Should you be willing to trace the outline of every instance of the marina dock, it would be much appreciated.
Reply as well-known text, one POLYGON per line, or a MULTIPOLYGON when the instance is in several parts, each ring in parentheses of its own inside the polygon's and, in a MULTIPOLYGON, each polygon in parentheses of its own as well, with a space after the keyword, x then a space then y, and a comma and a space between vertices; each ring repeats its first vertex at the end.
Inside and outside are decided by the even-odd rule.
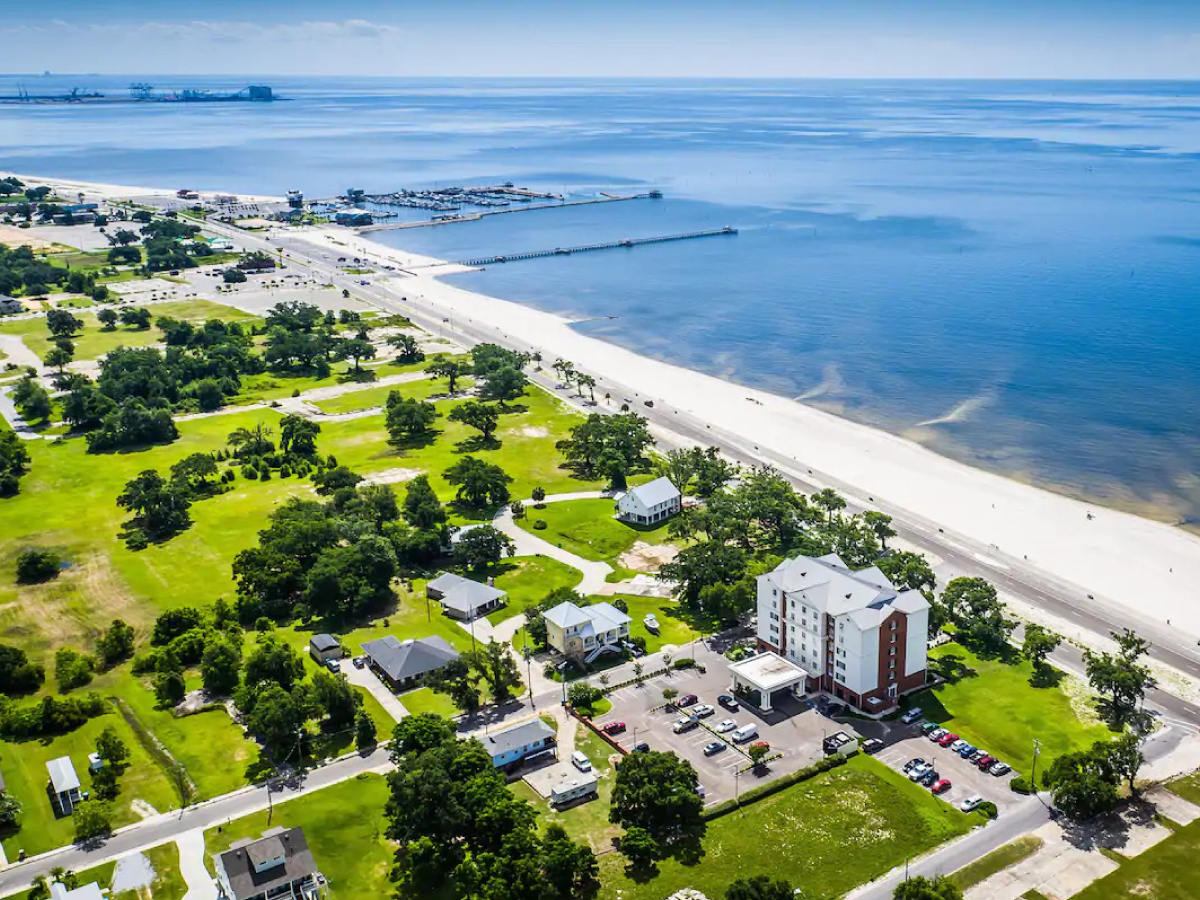
POLYGON ((459 265, 470 267, 479 267, 493 264, 594 251, 611 249, 628 248, 652 244, 710 237, 736 235, 739 231, 729 225, 721 229, 710 230, 644 238, 630 239, 565 248, 556 248, 515 254, 491 256, 458 261, 459 265))
POLYGON ((662 194, 655 192, 632 195, 606 195, 588 199, 540 203, 526 202, 516 206, 459 213, 455 212, 447 212, 435 216, 429 220, 381 223, 363 226, 355 230, 359 233, 367 233, 373 231, 428 227, 459 222, 478 221, 488 216, 499 215, 538 210, 555 209, 594 204, 618 202, 640 199, 660 199, 662 194))

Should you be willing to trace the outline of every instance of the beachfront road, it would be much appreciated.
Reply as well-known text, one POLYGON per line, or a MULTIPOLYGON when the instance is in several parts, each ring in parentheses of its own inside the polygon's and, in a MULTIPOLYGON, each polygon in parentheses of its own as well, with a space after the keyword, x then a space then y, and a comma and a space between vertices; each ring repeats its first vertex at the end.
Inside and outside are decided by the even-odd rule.
MULTIPOLYGON (((1131 626, 1151 643, 1151 657, 1190 676, 1200 679, 1200 654, 1190 638, 1162 623, 1138 615, 1129 609, 1088 596, 1086 591, 987 545, 961 535, 946 533, 935 523, 860 495, 856 488, 806 467, 800 460, 756 445, 743 435, 726 432, 686 412, 658 403, 653 407, 640 406, 638 412, 649 420, 666 445, 718 445, 729 459, 746 465, 771 464, 805 494, 830 486, 848 498, 848 513, 875 508, 890 515, 900 538, 943 560, 937 570, 942 583, 962 573, 986 578, 1001 591, 1094 634, 1102 636, 1131 626)), ((289 263, 310 269, 314 274, 361 299, 406 316, 431 333, 448 333, 465 346, 495 341, 527 352, 530 342, 459 315, 446 322, 446 312, 418 295, 418 287, 406 288, 403 279, 372 278, 370 285, 340 271, 337 250, 305 241, 303 234, 278 233, 270 239, 227 226, 208 224, 209 229, 223 233, 240 243, 275 253, 285 249, 289 263)), ((1200 729, 1200 708, 1168 693, 1169 684, 1150 692, 1149 700, 1177 721, 1200 729)), ((597 377, 596 394, 643 399, 631 388, 598 373, 589 373, 597 377)), ((552 391, 556 386, 551 375, 535 372, 531 379, 552 391)), ((610 407, 586 407, 587 412, 615 412, 610 407)), ((554 348, 539 348, 549 359, 554 357, 554 348)), ((1064 646, 1064 657, 1079 651, 1064 646)), ((1082 670, 1080 658, 1072 668, 1082 670)))

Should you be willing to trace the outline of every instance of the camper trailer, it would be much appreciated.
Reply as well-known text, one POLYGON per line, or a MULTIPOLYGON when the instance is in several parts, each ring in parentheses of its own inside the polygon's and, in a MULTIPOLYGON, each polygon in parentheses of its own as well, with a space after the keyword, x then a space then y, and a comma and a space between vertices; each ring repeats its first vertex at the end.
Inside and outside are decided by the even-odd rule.
POLYGON ((559 807, 566 805, 582 798, 595 798, 597 794, 597 778, 593 775, 588 774, 562 782, 551 789, 550 802, 552 806, 559 807))

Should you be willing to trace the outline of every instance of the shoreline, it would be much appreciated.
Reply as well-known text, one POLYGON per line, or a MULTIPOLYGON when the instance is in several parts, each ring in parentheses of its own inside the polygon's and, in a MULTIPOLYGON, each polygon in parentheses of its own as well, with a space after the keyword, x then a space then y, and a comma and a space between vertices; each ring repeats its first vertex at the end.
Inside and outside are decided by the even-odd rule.
MULTIPOLYGON (((85 199, 124 200, 150 196, 176 198, 176 189, 121 185, 62 178, 53 178, 8 171, 0 171, 0 177, 14 177, 29 185, 46 185, 54 188, 56 194, 85 193, 85 199)), ((241 202, 284 202, 283 197, 265 195, 235 194, 241 202)), ((211 200, 217 196, 226 194, 231 192, 207 190, 196 190, 201 198, 211 200)))

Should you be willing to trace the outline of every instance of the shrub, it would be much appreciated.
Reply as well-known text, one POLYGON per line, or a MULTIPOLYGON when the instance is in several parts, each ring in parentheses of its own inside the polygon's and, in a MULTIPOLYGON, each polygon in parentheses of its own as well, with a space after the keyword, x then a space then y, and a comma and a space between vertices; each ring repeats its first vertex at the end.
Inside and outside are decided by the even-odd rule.
POLYGON ((672 663, 672 669, 681 670, 693 668, 696 664, 693 658, 684 657, 684 658, 675 659, 672 663))
POLYGON ((977 812, 989 819, 995 819, 998 815, 998 809, 995 803, 988 801, 984 801, 975 808, 977 812))
POLYGON ((663 689, 662 694, 664 700, 670 701, 676 697, 679 693, 677 689, 668 687, 663 689))
POLYGON ((1028 795, 1035 792, 1034 787, 1026 777, 1022 776, 1014 777, 1010 782, 1010 789, 1016 793, 1028 795))
POLYGON ((547 524, 545 520, 541 519, 536 519, 533 523, 533 528, 536 530, 544 530, 547 528, 547 524))
POLYGON ((568 699, 570 704, 577 709, 590 713, 595 703, 603 697, 603 691, 585 682, 577 682, 568 689, 568 699))
POLYGON ((74 688, 81 687, 91 682, 95 667, 94 659, 69 648, 60 648, 57 652, 55 658, 55 676, 60 692, 64 693, 74 688))
POLYGON ((844 765, 853 754, 846 756, 837 754, 825 758, 812 765, 759 786, 743 792, 739 799, 728 800, 708 808, 704 811, 703 816, 707 821, 729 813, 742 806, 771 795, 786 788, 810 779, 831 769, 844 765))
POLYGON ((36 548, 30 548, 21 552, 18 557, 16 571, 18 584, 31 584, 45 582, 57 576, 61 569, 61 559, 58 554, 51 550, 36 548))

